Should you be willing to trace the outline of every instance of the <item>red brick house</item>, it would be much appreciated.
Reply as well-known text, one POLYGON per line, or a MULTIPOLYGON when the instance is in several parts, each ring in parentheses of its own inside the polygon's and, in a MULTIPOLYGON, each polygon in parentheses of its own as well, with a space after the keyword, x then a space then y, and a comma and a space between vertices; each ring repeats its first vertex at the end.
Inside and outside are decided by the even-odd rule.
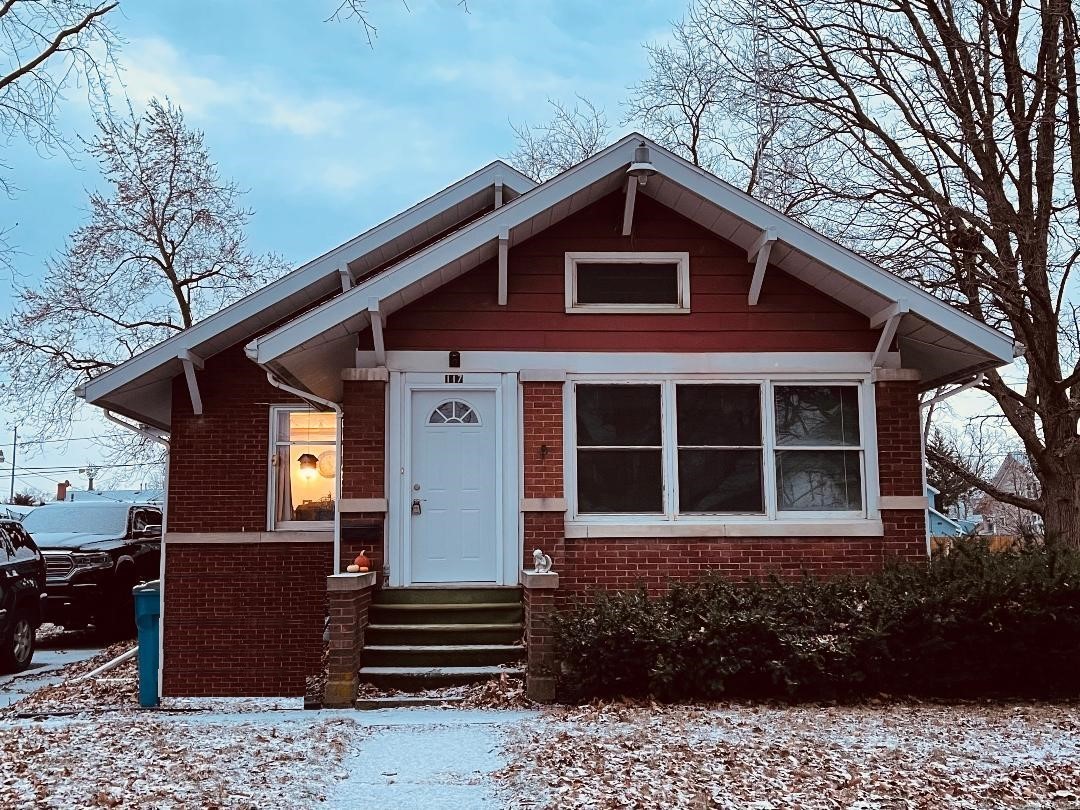
POLYGON ((537 547, 552 556, 557 577, 527 578, 524 596, 530 675, 547 665, 544 614, 557 599, 599 588, 663 585, 716 569, 737 575, 868 570, 893 557, 920 559, 928 553, 917 394, 1011 362, 1013 341, 635 134, 539 186, 498 161, 84 386, 85 399, 169 441, 168 498, 163 560, 163 686, 166 694, 299 694, 318 663, 329 591, 333 665, 341 669, 390 660, 387 626, 411 609, 418 618, 396 637, 418 663, 440 616, 457 629, 440 635, 460 649, 483 645, 489 657, 521 636, 519 585, 537 547), (377 577, 335 577, 361 548, 369 551, 377 577), (368 640, 340 641, 350 624, 363 626, 373 616, 368 640), (470 607, 452 591, 483 587, 470 607), (518 613, 513 622, 497 606, 504 597, 518 613), (516 621, 516 637, 489 635, 516 621), (466 613, 487 630, 468 631, 466 613))

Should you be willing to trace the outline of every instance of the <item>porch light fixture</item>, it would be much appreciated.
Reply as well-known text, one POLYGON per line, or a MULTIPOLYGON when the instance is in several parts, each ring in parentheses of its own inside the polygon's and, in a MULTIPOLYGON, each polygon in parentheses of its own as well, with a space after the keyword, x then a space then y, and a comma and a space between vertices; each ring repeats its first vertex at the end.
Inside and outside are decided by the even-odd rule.
POLYGON ((301 476, 307 479, 314 478, 317 472, 318 464, 318 458, 314 455, 310 453, 304 453, 297 458, 300 466, 300 472, 301 476))
POLYGON ((651 161, 650 149, 643 140, 635 150, 633 161, 627 171, 628 175, 637 179, 638 185, 644 187, 649 177, 653 175, 657 174, 657 169, 651 161))

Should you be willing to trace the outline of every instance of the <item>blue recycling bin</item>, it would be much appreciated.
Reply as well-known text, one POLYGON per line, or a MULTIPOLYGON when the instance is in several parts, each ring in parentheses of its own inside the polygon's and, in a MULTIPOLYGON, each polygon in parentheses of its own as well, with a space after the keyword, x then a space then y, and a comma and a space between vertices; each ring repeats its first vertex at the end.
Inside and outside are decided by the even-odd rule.
POLYGON ((154 581, 133 588, 136 621, 138 636, 138 664, 139 698, 140 706, 149 708, 158 706, 160 702, 158 691, 159 645, 159 621, 161 613, 160 581, 154 581))

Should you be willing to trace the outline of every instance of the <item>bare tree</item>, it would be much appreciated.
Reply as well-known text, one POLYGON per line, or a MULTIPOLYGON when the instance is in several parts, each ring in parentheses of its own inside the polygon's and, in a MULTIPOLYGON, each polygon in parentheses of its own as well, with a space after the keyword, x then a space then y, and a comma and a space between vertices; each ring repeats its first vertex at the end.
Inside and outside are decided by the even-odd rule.
POLYGON ((511 125, 517 140, 517 148, 507 159, 513 166, 534 180, 541 182, 568 169, 600 151, 607 145, 610 127, 604 111, 582 96, 577 96, 578 101, 571 107, 560 101, 547 99, 552 111, 552 118, 544 124, 532 125, 526 123, 511 125))
POLYGON ((1042 487, 1037 498, 996 491, 991 482, 957 466, 955 472, 997 499, 1042 515, 1049 536, 1080 546, 1080 318, 1068 292, 1070 274, 1080 252, 1077 199, 1080 194, 1080 112, 1076 64, 1077 31, 1074 11, 1066 0, 1051 0, 1040 6, 1017 0, 971 0, 945 4, 928 0, 697 0, 688 15, 699 48, 709 48, 709 68, 728 74, 731 84, 754 88, 828 154, 830 170, 817 174, 776 162, 771 170, 805 184, 815 203, 801 218, 938 294, 979 319, 1010 332, 1027 348, 1019 385, 991 371, 982 387, 994 397, 1030 459, 1042 487))
POLYGON ((254 255, 247 247, 243 230, 252 212, 241 205, 243 192, 234 182, 222 179, 205 146, 202 133, 187 127, 180 109, 154 99, 141 117, 130 110, 125 117, 99 120, 97 135, 85 147, 98 161, 109 190, 89 193, 90 219, 73 232, 63 253, 48 262, 48 272, 40 286, 17 289, 15 310, 0 326, 0 372, 11 381, 0 394, 0 404, 24 417, 41 436, 64 433, 70 425, 75 405, 72 392, 79 384, 111 368, 265 284, 284 268, 275 256, 254 255))
MULTIPOLYGON (((117 8, 118 2, 96 2, 84 0, 6 0, 0 4, 0 90, 0 134, 6 144, 18 137, 45 149, 60 147, 64 143, 56 124, 57 109, 65 91, 80 81, 84 81, 91 94, 103 98, 107 96, 107 78, 105 69, 111 61, 117 38, 109 25, 110 13, 117 8)), ((8 188, 6 181, 0 176, 0 187, 8 188)))
MULTIPOLYGON (((623 124, 636 125, 659 143, 789 215, 801 219, 817 213, 820 194, 819 175, 831 174, 836 163, 832 141, 823 137, 770 89, 787 74, 780 55, 773 54, 757 28, 717 30, 709 17, 693 11, 675 24, 669 41, 645 44, 649 65, 647 77, 630 89, 623 124), (735 54, 749 69, 746 74, 733 73, 730 66, 735 54)), ((826 230, 830 235, 841 236, 831 224, 826 230)))
MULTIPOLYGON (((372 20, 368 0, 340 0, 334 11, 326 21, 345 22, 358 22, 362 27, 369 45, 373 47, 378 31, 372 20)), ((468 14, 468 8, 467 0, 458 0, 457 5, 468 14)), ((402 2, 403 7, 408 8, 407 3, 402 2)))

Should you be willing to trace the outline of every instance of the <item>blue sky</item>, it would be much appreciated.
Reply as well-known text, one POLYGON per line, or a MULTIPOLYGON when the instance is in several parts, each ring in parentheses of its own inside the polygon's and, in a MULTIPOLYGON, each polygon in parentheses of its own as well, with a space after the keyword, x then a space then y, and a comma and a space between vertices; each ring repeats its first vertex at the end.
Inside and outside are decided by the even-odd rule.
MULTIPOLYGON (((625 89, 643 77, 647 65, 642 42, 664 38, 685 4, 680 0, 640 0, 624 5, 601 0, 469 0, 467 13, 453 0, 374 0, 369 5, 378 34, 371 48, 359 24, 326 22, 338 0, 296 2, 256 0, 125 0, 114 24, 126 41, 119 56, 124 88, 137 108, 149 97, 166 95, 183 107, 189 123, 205 132, 207 144, 222 173, 250 190, 246 202, 256 212, 248 232, 254 250, 275 252, 298 265, 514 149, 510 122, 546 120, 548 97, 570 101, 579 93, 606 109, 618 136, 625 89)), ((0 201, 0 223, 18 223, 12 239, 18 249, 17 272, 22 283, 32 283, 44 273, 44 263, 85 216, 86 189, 99 183, 94 162, 41 154, 17 142, 3 153, 16 194, 0 201)), ((92 442, 80 440, 20 450, 20 466, 40 467, 82 464, 97 457, 92 442)), ((88 134, 92 123, 84 99, 72 91, 61 117, 67 135, 88 134)), ((86 484, 75 474, 16 476, 16 488, 54 489, 49 477, 69 477, 74 484, 86 484)), ((19 416, 0 412, 0 443, 10 459, 11 426, 19 416)), ((0 313, 11 309, 10 279, 0 278, 0 313)), ((73 435, 90 436, 98 427, 84 414, 73 435)), ((0 464, 0 495, 6 495, 9 464, 0 464)))

